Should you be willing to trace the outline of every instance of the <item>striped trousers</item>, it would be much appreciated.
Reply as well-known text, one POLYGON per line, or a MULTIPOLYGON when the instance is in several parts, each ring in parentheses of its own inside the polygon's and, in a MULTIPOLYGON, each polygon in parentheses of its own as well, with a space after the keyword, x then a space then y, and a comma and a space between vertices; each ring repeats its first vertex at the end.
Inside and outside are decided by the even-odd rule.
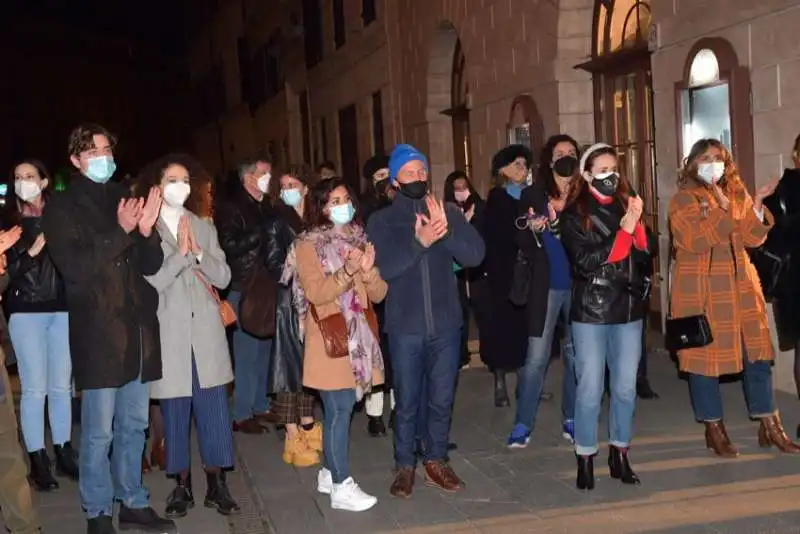
POLYGON ((166 459, 167 463, 166 470, 168 475, 174 475, 190 470, 191 463, 190 442, 192 413, 194 416, 201 458, 204 466, 218 468, 229 468, 234 466, 234 455, 232 431, 228 403, 226 385, 204 388, 200 387, 196 366, 193 358, 192 365, 192 397, 161 399, 161 408, 164 422, 166 459))

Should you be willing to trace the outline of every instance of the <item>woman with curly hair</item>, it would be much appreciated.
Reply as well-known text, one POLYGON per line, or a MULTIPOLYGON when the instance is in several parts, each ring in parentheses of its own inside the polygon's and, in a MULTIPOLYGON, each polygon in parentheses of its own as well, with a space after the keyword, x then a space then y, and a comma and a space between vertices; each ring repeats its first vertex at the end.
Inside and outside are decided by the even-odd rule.
POLYGON ((774 403, 771 363, 774 358, 765 301, 756 271, 750 260, 746 249, 761 246, 775 221, 763 202, 775 189, 777 182, 772 182, 758 189, 752 198, 747 191, 729 151, 716 139, 701 139, 694 144, 679 175, 677 192, 670 202, 669 220, 674 252, 671 294, 671 317, 680 318, 704 315, 708 319, 713 340, 704 346, 687 347, 677 353, 681 371, 688 372, 691 399, 696 420, 704 423, 707 447, 720 457, 738 457, 738 451, 729 438, 723 422, 723 410, 719 384, 719 376, 742 373, 748 411, 751 418, 760 420, 759 443, 763 448, 774 445, 783 452, 800 453, 800 446, 792 443, 785 432, 774 403))
POLYGON ((224 515, 236 514, 240 510, 227 488, 225 471, 234 466, 234 451, 226 388, 233 378, 224 323, 221 318, 217 290, 227 287, 231 275, 213 225, 197 216, 203 189, 209 178, 199 163, 188 155, 176 154, 159 159, 144 170, 138 178, 137 187, 146 192, 154 185, 162 190, 163 202, 156 228, 161 238, 164 260, 161 270, 146 279, 159 293, 158 316, 161 336, 162 378, 151 385, 151 397, 159 399, 164 420, 167 475, 176 479, 176 486, 167 500, 166 515, 173 518, 185 516, 194 503, 190 471, 190 438, 192 413, 196 422, 199 446, 207 482, 205 505, 224 515))

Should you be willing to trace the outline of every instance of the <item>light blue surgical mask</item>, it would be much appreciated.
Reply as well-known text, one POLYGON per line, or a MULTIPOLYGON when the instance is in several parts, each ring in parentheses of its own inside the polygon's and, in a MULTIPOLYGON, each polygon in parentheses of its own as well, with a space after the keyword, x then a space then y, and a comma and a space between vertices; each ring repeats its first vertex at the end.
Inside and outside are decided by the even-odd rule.
POLYGON ((97 183, 102 184, 106 183, 113 175, 116 170, 116 165, 112 156, 100 156, 98 157, 89 158, 87 168, 84 174, 91 180, 97 183))
POLYGON ((302 196, 298 188, 282 189, 280 195, 283 202, 289 206, 293 207, 297 207, 302 201, 302 196))
POLYGON ((346 204, 334 206, 330 208, 329 219, 336 225, 345 225, 351 222, 355 214, 355 210, 351 202, 346 204))

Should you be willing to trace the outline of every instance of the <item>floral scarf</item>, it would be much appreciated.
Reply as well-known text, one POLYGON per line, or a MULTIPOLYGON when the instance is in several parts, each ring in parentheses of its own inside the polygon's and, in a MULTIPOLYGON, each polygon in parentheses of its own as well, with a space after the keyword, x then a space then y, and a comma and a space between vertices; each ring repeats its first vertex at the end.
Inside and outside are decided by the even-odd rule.
MULTIPOLYGON (((363 306, 359 301, 355 288, 351 287, 336 299, 348 329, 349 360, 356 380, 356 396, 359 400, 372 389, 373 369, 383 370, 383 359, 379 343, 367 322, 363 306)), ((352 248, 364 248, 368 242, 362 227, 352 224, 348 235, 329 229, 308 231, 299 235, 296 242, 302 240, 313 244, 326 275, 331 275, 344 266, 344 259, 348 250, 352 248)), ((280 282, 285 285, 291 284, 293 303, 298 313, 301 339, 305 335, 304 327, 309 305, 297 274, 295 243, 288 252, 280 282)))

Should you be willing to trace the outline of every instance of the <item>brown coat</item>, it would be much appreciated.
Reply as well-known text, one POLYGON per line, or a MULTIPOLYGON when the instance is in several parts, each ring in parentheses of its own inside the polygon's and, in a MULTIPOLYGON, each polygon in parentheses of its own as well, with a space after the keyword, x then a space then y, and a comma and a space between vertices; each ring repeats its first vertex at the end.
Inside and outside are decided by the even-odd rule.
POLYGON ((743 368, 742 339, 749 361, 774 360, 774 350, 770 339, 767 311, 757 274, 744 248, 762 245, 774 221, 772 214, 765 207, 763 224, 754 212, 752 199, 743 187, 737 187, 736 193, 728 193, 730 204, 728 212, 721 210, 709 189, 697 184, 688 184, 679 190, 670 202, 669 221, 676 256, 672 274, 671 313, 673 317, 684 317, 706 313, 709 320, 714 341, 709 346, 680 351, 678 355, 681 371, 710 376, 740 373, 743 368))
MULTIPOLYGON (((303 385, 313 389, 325 391, 356 388, 355 378, 348 358, 331 359, 327 356, 320 331, 311 314, 307 313, 305 323, 303 385)), ((352 285, 341 283, 343 279, 338 273, 327 275, 312 243, 298 239, 296 243, 296 255, 298 276, 306 297, 310 303, 315 305, 319 319, 324 318, 339 312, 338 297, 352 285)), ((387 284, 379 275, 376 267, 371 272, 365 275, 358 273, 353 280, 360 303, 367 303, 367 298, 374 303, 382 301, 387 291, 387 284)), ((373 385, 383 384, 383 373, 376 368, 373 373, 373 385)))

